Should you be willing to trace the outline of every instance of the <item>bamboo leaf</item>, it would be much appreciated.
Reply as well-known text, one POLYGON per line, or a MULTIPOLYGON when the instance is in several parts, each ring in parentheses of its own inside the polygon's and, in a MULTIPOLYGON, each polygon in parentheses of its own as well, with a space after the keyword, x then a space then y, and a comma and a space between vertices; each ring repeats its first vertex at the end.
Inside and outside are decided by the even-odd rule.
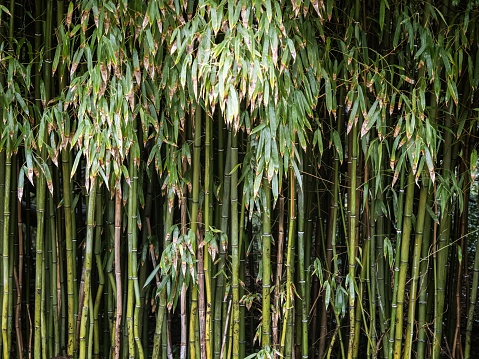
POLYGON ((341 140, 337 131, 333 131, 333 134, 332 132, 334 146, 338 154, 340 162, 341 164, 343 161, 343 150, 341 140))

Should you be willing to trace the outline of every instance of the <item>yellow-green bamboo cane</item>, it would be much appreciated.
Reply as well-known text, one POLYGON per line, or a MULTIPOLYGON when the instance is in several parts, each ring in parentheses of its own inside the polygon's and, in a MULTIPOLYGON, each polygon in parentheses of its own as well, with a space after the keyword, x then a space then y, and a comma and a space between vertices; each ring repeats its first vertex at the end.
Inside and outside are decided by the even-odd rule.
POLYGON ((239 350, 240 323, 239 292, 239 280, 240 258, 241 254, 240 250, 239 239, 238 210, 238 168, 236 167, 238 162, 238 134, 234 133, 232 136, 231 161, 231 166, 233 169, 231 176, 231 230, 232 264, 232 327, 232 358, 238 358, 239 350))
MULTIPOLYGON (((201 170, 200 166, 201 148, 202 122, 202 114, 201 107, 197 104, 194 114, 194 130, 193 153, 193 167, 192 190, 192 198, 190 224, 190 229, 196 237, 197 233, 198 222, 200 183, 200 174, 201 170)), ((191 289, 191 303, 189 317, 189 339, 190 343, 189 348, 189 355, 191 359, 195 359, 201 355, 198 349, 199 339, 197 336, 198 306, 198 285, 196 282, 192 282, 191 289)), ((192 252, 196 254, 197 246, 193 244, 192 252)))
POLYGON ((425 178, 422 183, 419 200, 418 212, 416 220, 416 229, 414 250, 412 266, 412 272, 411 277, 412 281, 409 293, 410 296, 409 301, 407 321, 407 328, 405 340, 404 352, 402 358, 408 359, 411 358, 412 350, 412 345, 414 333, 414 328, 417 294, 421 254, 423 234, 425 229, 424 226, 427 202, 429 181, 425 178))
POLYGON ((9 250, 10 208, 10 197, 11 175, 11 169, 12 151, 10 138, 8 137, 6 147, 5 164, 4 181, 5 185, 3 201, 4 199, 3 208, 3 226, 2 230, 3 244, 2 262, 3 272, 3 283, 2 318, 1 324, 2 332, 3 358, 9 358, 10 336, 8 332, 8 317, 9 315, 8 310, 10 290, 9 275, 9 250))
POLYGON ((87 347, 88 333, 87 326, 90 309, 91 295, 91 276, 93 256, 93 242, 94 238, 96 190, 97 185, 95 176, 90 177, 90 191, 88 199, 87 216, 87 229, 85 247, 84 272, 83 291, 82 313, 80 326, 79 339, 79 359, 86 359, 87 357, 88 345, 87 347))

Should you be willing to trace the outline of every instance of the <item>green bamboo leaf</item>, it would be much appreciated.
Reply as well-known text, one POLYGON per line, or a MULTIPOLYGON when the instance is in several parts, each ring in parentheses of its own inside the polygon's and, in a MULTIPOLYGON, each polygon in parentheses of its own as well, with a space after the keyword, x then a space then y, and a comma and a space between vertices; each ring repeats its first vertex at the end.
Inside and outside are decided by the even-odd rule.
POLYGON ((387 6, 389 10, 389 5, 387 1, 388 0, 381 0, 380 7, 380 11, 379 20, 380 30, 383 31, 384 25, 385 14, 386 6, 387 6))
POLYGON ((22 110, 27 116, 29 115, 29 111, 27 106, 23 98, 19 92, 15 92, 15 97, 18 103, 19 103, 22 110))
POLYGON ((313 147, 318 146, 318 149, 321 155, 323 154, 323 146, 322 137, 322 133, 320 129, 316 129, 318 130, 315 130, 313 138, 313 147))
POLYGON ((73 164, 72 167, 70 178, 71 179, 72 179, 77 169, 80 159, 81 159, 82 151, 78 151, 73 164))
POLYGON ((384 256, 387 260, 388 259, 389 266, 392 268, 394 262, 393 257, 394 257, 394 253, 392 245, 390 240, 388 240, 390 239, 386 237, 385 236, 383 245, 384 247, 384 256))
POLYGON ((4 12, 8 15, 11 16, 11 14, 9 10, 3 5, 0 5, 0 17, 1 15, 2 10, 4 12))
MULTIPOLYGON (((150 274, 145 281, 145 283, 143 287, 143 289, 147 287, 153 279, 157 273, 160 269, 160 265, 157 265, 156 267, 150 274)), ((167 277, 163 278, 164 279, 167 277)))
POLYGON ((343 161, 343 149, 341 141, 339 134, 335 129, 332 133, 333 141, 334 146, 338 154, 340 162, 341 164, 343 161))
POLYGON ((331 300, 331 287, 329 281, 326 281, 324 284, 325 297, 324 302, 325 300, 325 306, 326 310, 327 310, 331 300))
POLYGON ((21 203, 23 195, 24 190, 25 174, 26 170, 27 172, 27 168, 24 166, 22 166, 19 171, 19 174, 17 188, 17 193, 18 201, 21 203))

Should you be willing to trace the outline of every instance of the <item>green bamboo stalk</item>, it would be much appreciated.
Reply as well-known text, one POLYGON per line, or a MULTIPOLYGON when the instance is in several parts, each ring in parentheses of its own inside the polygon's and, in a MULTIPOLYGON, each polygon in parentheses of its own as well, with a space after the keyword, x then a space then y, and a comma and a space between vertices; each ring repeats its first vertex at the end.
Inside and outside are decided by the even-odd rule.
MULTIPOLYGON (((223 330, 224 330, 222 323, 225 319, 223 312, 223 302, 225 290, 225 280, 224 275, 226 260, 227 260, 225 248, 220 243, 220 256, 217 268, 218 277, 216 279, 215 299, 214 308, 214 325, 213 332, 214 338, 212 342, 213 351, 215 359, 219 359, 220 355, 223 330)), ((230 131, 228 134, 226 159, 225 163, 223 183, 223 193, 221 205, 221 216, 220 229, 223 233, 227 233, 228 226, 231 183, 231 145, 232 137, 230 131)))
POLYGON ((84 258, 84 264, 83 297, 81 321, 79 335, 79 359, 85 359, 87 356, 88 347, 91 348, 87 342, 87 338, 88 334, 87 325, 90 308, 91 296, 91 278, 92 264, 93 242, 94 238, 95 216, 96 194, 96 189, 97 185, 94 175, 90 180, 90 192, 88 196, 87 217, 87 228, 84 258))
MULTIPOLYGON (((279 218, 278 223, 277 256, 276 267, 276 271, 274 293, 274 309, 272 321, 272 329, 273 345, 273 349, 278 350, 280 349, 279 327, 279 323, 281 311, 280 305, 281 287, 280 289, 283 273, 283 252, 285 231, 284 230, 284 215, 285 217, 284 207, 285 197, 281 194, 279 198, 279 209, 278 214, 279 218)), ((243 213, 243 207, 242 210, 243 213)))
POLYGON ((289 189, 289 213, 288 236, 288 243, 286 259, 286 302, 285 306, 281 342, 281 353, 288 359, 292 357, 293 343, 293 339, 294 295, 293 283, 294 279, 294 265, 295 243, 295 224, 296 220, 295 207, 295 180, 293 168, 290 166, 289 173, 290 182, 289 189))
POLYGON ((105 282, 103 263, 101 254, 102 250, 102 215, 103 217, 102 198, 103 198, 101 188, 97 189, 96 196, 95 234, 94 253, 98 276, 98 282, 97 291, 94 303, 92 320, 94 328, 93 329, 93 342, 94 346, 93 351, 93 358, 99 359, 100 355, 100 326, 98 318, 100 309, 101 300, 103 293, 103 289, 105 282))
MULTIPOLYGON (((245 218, 246 206, 246 196, 242 196, 241 212, 240 216, 239 235, 239 242, 240 264, 240 274, 239 272, 240 281, 244 282, 245 278, 245 256, 244 231, 245 218)), ((240 301, 240 322, 239 345, 239 349, 238 358, 246 358, 245 337, 245 328, 246 324, 245 319, 245 305, 244 301, 240 301)), ((244 294, 244 286, 240 284, 239 293, 239 297, 242 298, 244 294)))
MULTIPOLYGON (((308 327, 309 311, 307 306, 306 273, 307 269, 305 263, 306 263, 305 225, 306 216, 305 211, 305 196, 303 188, 299 188, 297 196, 298 196, 298 208, 297 225, 298 235, 297 239, 298 247, 298 273, 299 291, 301 306, 301 311, 298 310, 301 325, 297 324, 298 332, 301 334, 298 342, 298 346, 300 344, 302 358, 308 358, 308 327)), ((304 176, 301 176, 302 183, 304 183, 304 176)), ((302 166, 300 166, 300 170, 302 171, 302 166)), ((305 156, 303 154, 303 161, 305 156)))
POLYGON ((349 334, 348 359, 353 358, 355 334, 355 309, 356 303, 355 294, 356 282, 355 275, 356 253, 357 240, 356 235, 357 218, 356 217, 357 193, 357 166, 359 146, 358 141, 358 124, 353 124, 350 137, 350 140, 352 144, 351 162, 349 178, 350 184, 350 195, 348 199, 349 223, 348 255, 349 297, 349 334))
MULTIPOLYGON (((332 187, 332 196, 330 200, 328 228, 326 242, 327 240, 326 268, 329 269, 325 279, 329 281, 331 271, 335 275, 339 273, 337 252, 336 249, 337 230, 339 201, 339 189, 340 185, 339 172, 340 159, 338 154, 339 149, 333 149, 334 157, 333 164, 333 172, 331 185, 332 187)), ((327 311, 325 303, 325 297, 323 295, 321 309, 321 319, 319 339, 318 357, 322 358, 326 348, 327 328, 327 311)), ((338 113, 337 129, 339 134, 341 133, 343 120, 344 120, 344 113, 341 109, 338 113)), ((344 103, 345 99, 345 90, 342 86, 339 93, 339 103, 344 103)))
POLYGON ((399 272, 397 296, 396 321, 394 348, 394 358, 397 359, 401 358, 402 352, 402 343, 403 333, 402 329, 403 325, 403 319, 404 301, 406 281, 409 258, 409 244, 411 236, 412 224, 412 215, 414 196, 414 174, 411 170, 408 176, 406 191, 406 199, 404 213, 404 219, 402 229, 401 252, 401 257, 399 268, 399 272))
MULTIPOLYGON (((446 197, 445 201, 444 210, 441 214, 439 229, 439 234, 437 246, 435 284, 434 328, 434 335, 432 359, 439 359, 441 350, 441 345, 446 288, 446 273, 449 250, 449 238, 451 227, 450 199, 446 197)), ((451 159, 452 151, 452 133, 449 131, 445 131, 444 138, 444 150, 445 152, 443 160, 443 178, 447 179, 449 176, 453 176, 451 159)), ((451 128, 452 124, 451 115, 446 113, 445 124, 446 128, 451 128)))
POLYGON ((107 255, 107 259, 105 269, 107 276, 108 284, 105 293, 106 308, 108 315, 105 319, 105 328, 109 328, 104 330, 104 343, 105 347, 110 348, 106 352, 110 358, 114 357, 115 309, 114 311, 115 304, 116 285, 114 273, 114 260, 115 220, 115 199, 114 192, 104 194, 109 196, 106 206, 106 226, 105 226, 107 235, 106 238, 107 243, 106 247, 107 255))
POLYGON ((10 189, 11 183, 12 151, 10 138, 8 137, 6 142, 5 169, 4 174, 3 219, 2 237, 3 243, 2 261, 3 273, 3 283, 2 318, 2 336, 3 354, 4 358, 8 358, 9 356, 10 336, 8 330, 8 318, 9 314, 8 309, 10 293, 9 272, 9 264, 10 260, 9 255, 9 235, 10 225, 9 227, 10 219, 10 189))
MULTIPOLYGON (((204 198, 204 215, 205 237, 208 237, 210 232, 210 226, 212 225, 211 216, 211 211, 213 204, 210 192, 211 188, 213 168, 212 167, 212 152, 211 148, 212 126, 212 118, 208 114, 206 117, 205 140, 205 159, 204 198)), ((211 320, 213 296, 212 289, 212 269, 211 256, 207 247, 204 250, 204 267, 206 300, 205 307, 205 343, 206 359, 212 358, 212 348, 211 339, 212 325, 211 320)))
POLYGON ((428 189, 429 184, 427 180, 423 180, 420 194, 418 212, 416 220, 416 230, 414 252, 412 266, 412 272, 411 277, 412 281, 409 293, 410 294, 407 321, 407 327, 403 358, 411 358, 414 325, 416 305, 418 280, 420 269, 420 263, 423 235, 424 231, 425 215, 427 203, 428 189))
MULTIPOLYGON (((394 264, 394 276, 393 283, 398 283, 399 279, 401 251, 402 247, 401 245, 402 239, 403 223, 404 199, 405 193, 404 189, 405 175, 405 168, 401 168, 400 186, 397 204, 396 242, 394 264)), ((388 344, 389 350, 388 354, 392 359, 394 348, 394 343, 397 313, 397 299, 398 287, 396 284, 393 289, 392 298, 390 322, 389 342, 388 344)))
POLYGON ((133 146, 130 152, 129 164, 130 182, 130 187, 128 199, 128 247, 129 251, 128 270, 129 277, 128 284, 127 306, 126 317, 128 331, 129 351, 129 357, 142 359, 144 355, 141 339, 139 335, 139 326, 138 319, 141 307, 140 299, 139 286, 137 274, 137 257, 138 253, 137 244, 137 191, 138 175, 137 160, 139 164, 139 158, 138 147, 133 146))
MULTIPOLYGON (((166 288, 163 288, 159 295, 159 310, 157 314, 155 332, 154 343, 152 355, 153 358, 159 358, 163 346, 164 352, 161 356, 162 358, 166 358, 166 348, 167 340, 163 336, 166 332, 166 319, 165 321, 166 313, 166 288)), ((168 193, 168 197, 165 203, 165 214, 164 223, 165 233, 163 243, 163 248, 167 247, 170 241, 170 236, 168 232, 169 228, 171 228, 173 221, 175 194, 171 189, 168 193)))
MULTIPOLYGON (((55 218, 55 213, 54 200, 52 195, 48 195, 48 212, 49 234, 50 240, 49 247, 49 258, 50 268, 49 272, 50 276, 50 283, 51 317, 53 325, 49 327, 53 337, 54 344, 53 351, 49 352, 56 356, 61 353, 60 352, 61 343, 60 342, 61 337, 60 334, 60 325, 59 321, 60 315, 58 299, 58 289, 60 286, 58 282, 58 270, 57 266, 58 262, 57 253, 58 239, 55 218)), ((52 173, 52 165, 49 163, 50 173, 52 173)))
MULTIPOLYGON (((201 170, 200 166, 201 150, 202 120, 202 114, 201 107, 197 104, 194 114, 194 130, 193 153, 193 167, 192 190, 192 198, 190 224, 190 230, 197 236, 199 205, 199 196, 201 184, 200 181, 200 174, 201 170)), ((191 359, 195 359, 200 356, 200 352, 197 347, 199 343, 204 341, 197 337, 197 327, 196 322, 198 319, 198 283, 192 283, 191 290, 191 303, 189 319, 189 339, 190 343, 189 350, 189 355, 191 359)), ((196 247, 192 248, 194 254, 198 249, 196 247)))
MULTIPOLYGON (((188 340, 187 335, 188 335, 187 318, 187 308, 186 310, 187 302, 187 289, 186 284, 184 281, 182 284, 180 298, 180 322, 181 327, 180 350, 180 359, 186 359, 187 357, 188 340)), ((181 220, 181 235, 186 237, 187 233, 187 187, 185 183, 182 187, 180 202, 181 220)), ((187 167, 187 159, 183 157, 182 160, 182 174, 186 173, 187 167)), ((186 133, 183 131, 182 138, 184 144, 186 140, 186 133)))
MULTIPOLYGON (((1 151, 0 154, 0 203, 5 203, 5 179, 6 157, 6 151, 1 151)), ((3 255, 4 237, 4 232, 3 228, 5 227, 4 216, 4 206, 0 206, 0 225, 2 229, 0 232, 0 250, 3 255)), ((0 283, 0 293, 2 293, 0 296, 0 304, 3 308, 3 279, 0 283)), ((0 349, 3 353, 3 334, 0 338, 0 349)), ((2 275, 2 279, 4 276, 3 265, 0 265, 0 275, 2 275)), ((4 115, 3 114, 3 110, 0 114, 4 115)))
POLYGON ((240 330, 239 283, 240 259, 241 255, 239 239, 238 210, 238 169, 236 168, 238 161, 238 134, 234 133, 232 136, 231 151, 231 166, 233 169, 231 176, 231 225, 232 268, 232 352, 233 358, 239 358, 240 330))
MULTIPOLYGON (((365 239, 363 243, 362 253, 362 257, 358 258, 361 264, 360 268, 359 285, 357 294, 358 296, 355 318, 355 338, 353 352, 353 357, 357 359, 359 351, 359 342, 361 331, 361 321, 365 316, 365 306, 363 305, 364 301, 367 284, 368 284, 370 252, 371 238, 371 234, 369 226, 365 225, 363 228, 363 236, 365 239)), ((366 325, 366 320, 364 320, 364 330, 368 339, 368 344, 366 354, 369 359, 371 357, 370 350, 370 327, 366 325)), ((366 204, 362 214, 362 223, 368 223, 370 214, 368 204, 366 204)), ((366 167, 364 173, 364 183, 369 183, 369 176, 368 167, 366 167)), ((362 167, 360 163, 359 167, 362 167)), ((359 212, 358 208, 356 212, 359 212)), ((359 231, 357 230, 357 236, 359 231)))
POLYGON ((376 247, 376 235, 375 200, 374 198, 370 201, 369 208, 369 224, 370 228, 369 233, 370 240, 369 253, 369 269, 367 277, 368 279, 368 289, 370 321, 369 326, 369 332, 370 336, 369 338, 370 344, 369 348, 371 349, 372 353, 376 353, 377 349, 377 332, 376 328, 377 298, 377 278, 376 247))
POLYGON ((43 174, 37 179, 37 194, 36 198, 37 210, 37 223, 36 246, 36 251, 35 264, 36 268, 35 283, 35 302, 34 325, 34 351, 35 359, 42 357, 42 328, 43 328, 41 315, 43 308, 42 294, 44 271, 44 266, 43 262, 45 217, 45 210, 46 180, 43 174))
MULTIPOLYGON (((74 217, 72 214, 72 184, 71 179, 70 152, 67 146, 61 150, 61 162, 63 193, 63 201, 65 229, 66 268, 67 314, 68 323, 67 332, 67 354, 72 357, 76 351, 75 315, 78 304, 76 301, 75 290, 74 264, 73 225, 74 217)), ((59 91, 62 92, 65 88, 65 80, 65 63, 62 58, 58 70, 60 79, 59 84, 59 91)), ((57 5, 58 11, 58 17, 57 22, 60 23, 63 21, 63 1, 59 0, 57 5)), ((65 115, 64 122, 64 128, 65 136, 70 136, 70 121, 69 116, 65 115)))
MULTIPOLYGON (((419 274, 420 278, 419 297, 418 304, 418 331, 417 358, 421 359, 425 358, 426 344, 426 336, 427 334, 426 329, 427 321, 426 312, 428 291, 429 271, 430 255, 431 223, 432 219, 430 215, 426 215, 424 226, 425 232, 424 230, 423 236, 421 253, 420 272, 419 274)), ((428 197, 427 206, 431 206, 433 196, 429 194, 428 197)))
MULTIPOLYGON (((22 207, 22 202, 15 199, 14 203, 17 207, 17 222, 18 244, 18 261, 14 270, 14 274, 17 290, 17 295, 15 315, 15 325, 17 348, 17 356, 19 359, 23 359, 24 349, 24 343, 22 329, 22 318, 21 314, 22 306, 23 282, 24 262, 24 241, 23 230, 22 207)), ((21 170, 20 168, 17 172, 21 170)))
POLYGON ((120 341, 121 335, 120 331, 122 315, 122 310, 123 306, 122 301, 122 291, 121 268, 121 258, 120 254, 121 246, 120 239, 121 241, 121 201, 122 197, 121 192, 121 188, 118 183, 116 190, 115 197, 115 216, 114 248, 114 252, 116 292, 116 309, 115 328, 113 338, 114 336, 114 359, 120 359, 121 348, 120 341))
POLYGON ((264 201, 263 206, 263 210, 262 247, 262 326, 262 339, 261 343, 263 348, 270 347, 271 331, 270 327, 271 323, 271 315, 270 311, 271 305, 270 297, 271 281, 271 233, 271 190, 267 178, 263 178, 264 201))

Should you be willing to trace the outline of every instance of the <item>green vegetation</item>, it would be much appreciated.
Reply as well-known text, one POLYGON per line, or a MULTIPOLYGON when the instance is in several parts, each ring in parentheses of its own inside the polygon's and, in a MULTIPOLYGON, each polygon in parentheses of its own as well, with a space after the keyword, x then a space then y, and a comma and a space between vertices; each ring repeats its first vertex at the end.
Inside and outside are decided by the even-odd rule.
POLYGON ((472 358, 479 344, 476 338, 479 272, 478 229, 471 226, 471 212, 478 212, 477 181, 479 114, 479 0, 406 1, 260 0, 132 0, 104 1, 0 0, 0 316, 2 358, 254 358, 472 358))

